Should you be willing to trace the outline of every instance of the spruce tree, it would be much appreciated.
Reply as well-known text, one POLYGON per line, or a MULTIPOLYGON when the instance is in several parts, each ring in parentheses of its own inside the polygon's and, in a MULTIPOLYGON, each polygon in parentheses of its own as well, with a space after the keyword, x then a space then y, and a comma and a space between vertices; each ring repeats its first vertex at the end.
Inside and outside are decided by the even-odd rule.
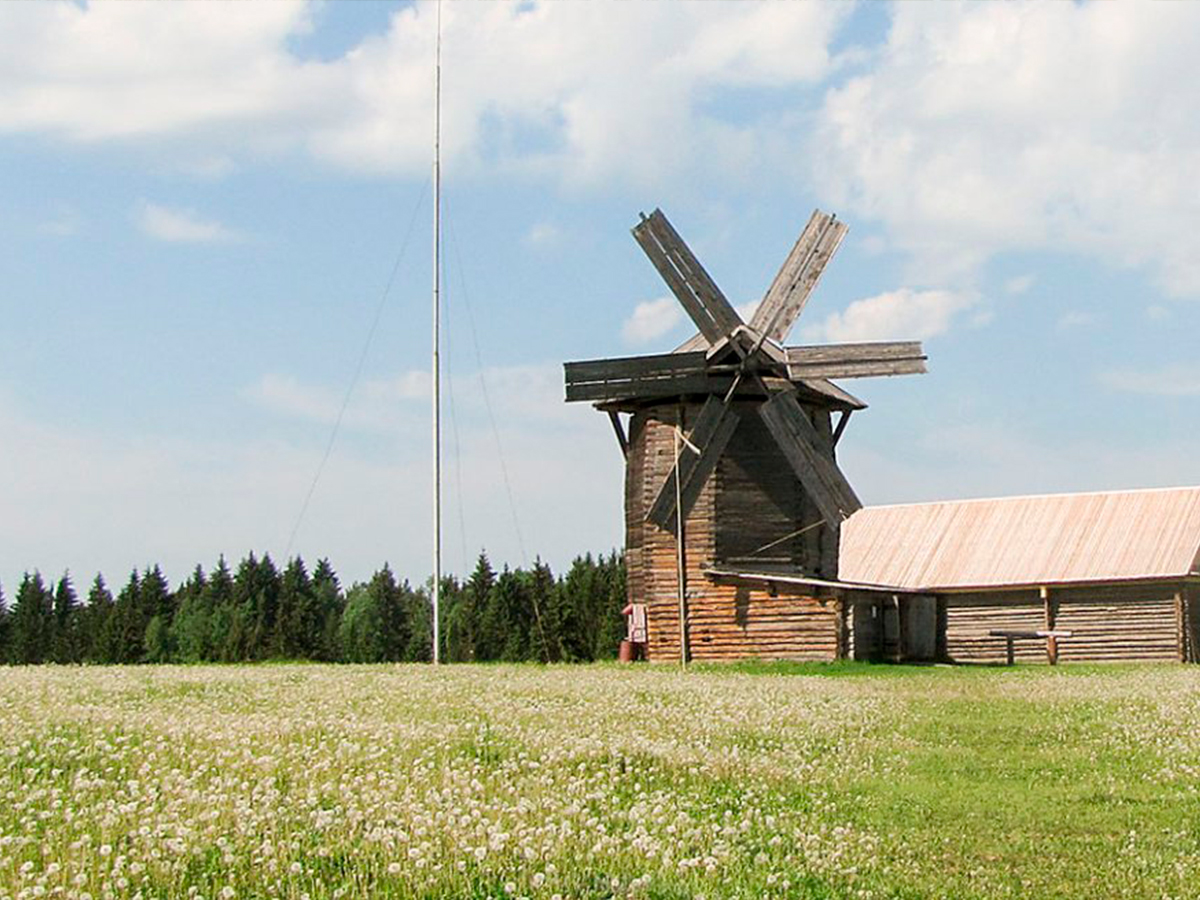
POLYGON ((40 664, 50 659, 53 627, 53 595, 46 587, 40 574, 36 571, 31 575, 26 572, 17 592, 12 612, 11 641, 13 663, 20 664, 40 664))
POLYGON ((87 604, 82 613, 81 633, 84 658, 88 663, 111 664, 119 661, 119 643, 114 601, 111 593, 108 589, 102 575, 98 572, 88 593, 87 604))
POLYGON ((174 616, 174 597, 159 565, 145 569, 141 583, 138 601, 141 617, 144 622, 142 641, 145 661, 156 663, 170 662, 172 652, 170 631, 174 616))
POLYGON ((222 554, 216 567, 210 572, 205 591, 205 605, 210 611, 209 631, 202 658, 207 661, 232 661, 239 658, 235 639, 232 637, 239 614, 237 607, 234 578, 222 554))
POLYGON ((170 628, 170 639, 176 658, 183 662, 200 662, 208 658, 212 623, 212 612, 207 578, 201 566, 197 565, 192 574, 176 593, 177 606, 170 628))
POLYGON ((0 665, 7 664, 10 660, 10 617, 2 586, 0 586, 0 665))
POLYGON ((141 588, 139 573, 134 568, 125 586, 116 597, 112 616, 113 628, 113 662, 127 664, 140 662, 144 653, 144 641, 147 622, 141 606, 141 588))
POLYGON ((333 662, 342 658, 338 636, 345 603, 336 574, 328 560, 323 558, 318 563, 312 577, 313 591, 319 624, 315 658, 333 662))
POLYGON ((68 573, 64 573, 57 585, 53 600, 53 627, 51 656, 54 662, 61 664, 71 664, 81 662, 79 607, 75 591, 68 573))
POLYGON ((482 614, 487 602, 488 595, 495 581, 495 575, 485 552, 481 552, 474 571, 468 581, 463 585, 447 618, 447 658, 454 662, 469 662, 481 657, 479 643, 481 639, 479 632, 482 614))
POLYGON ((273 655, 289 659, 306 659, 315 658, 321 635, 322 624, 317 595, 302 559, 298 556, 290 561, 281 578, 279 594, 273 655))

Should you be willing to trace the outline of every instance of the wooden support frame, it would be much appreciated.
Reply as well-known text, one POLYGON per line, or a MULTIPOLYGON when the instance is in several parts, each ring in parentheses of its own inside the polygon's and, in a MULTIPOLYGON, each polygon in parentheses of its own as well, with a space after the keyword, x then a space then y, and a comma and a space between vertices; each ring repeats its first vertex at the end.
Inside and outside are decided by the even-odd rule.
POLYGON ((616 411, 608 410, 608 416, 624 457, 628 458, 630 446, 628 437, 624 428, 616 411))
POLYGON ((1186 604, 1183 591, 1175 591, 1174 596, 1176 627, 1177 658, 1181 662, 1188 662, 1188 653, 1186 604))
MULTIPOLYGON (((1057 614, 1056 602, 1051 598, 1050 589, 1043 585, 1038 591, 1043 604, 1044 616, 1044 627, 1047 632, 1054 632, 1057 614)), ((1058 637, 1051 633, 1046 636, 1046 647, 1048 665, 1058 665, 1058 637)), ((1011 649, 1011 639, 1009 645, 1011 649)))
POLYGON ((848 423, 853 410, 846 409, 841 412, 837 423, 833 431, 832 438, 832 444, 835 448, 840 440, 843 433, 848 423))

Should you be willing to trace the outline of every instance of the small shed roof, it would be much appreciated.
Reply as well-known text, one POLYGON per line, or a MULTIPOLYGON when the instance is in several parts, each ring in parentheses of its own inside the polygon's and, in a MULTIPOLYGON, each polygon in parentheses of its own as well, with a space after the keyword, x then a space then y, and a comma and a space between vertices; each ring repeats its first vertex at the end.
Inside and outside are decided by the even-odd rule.
POLYGON ((870 507, 859 510, 842 525, 839 580, 884 585, 913 590, 945 590, 1180 578, 1196 573, 1200 548, 1200 487, 1031 496, 870 507))

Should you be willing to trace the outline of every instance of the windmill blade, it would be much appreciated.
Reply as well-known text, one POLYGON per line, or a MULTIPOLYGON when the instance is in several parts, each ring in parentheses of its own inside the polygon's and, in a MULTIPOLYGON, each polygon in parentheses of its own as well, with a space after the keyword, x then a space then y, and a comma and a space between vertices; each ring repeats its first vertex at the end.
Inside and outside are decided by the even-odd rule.
POLYGON ((788 256, 751 320, 750 328, 778 342, 784 340, 802 311, 826 266, 846 234, 848 227, 832 215, 816 210, 788 256))
POLYGON ((848 481, 831 457, 822 439, 791 391, 780 391, 759 407, 759 414, 805 489, 819 508, 826 522, 833 526, 838 524, 862 506, 848 481))
POLYGON ((661 486, 645 518, 666 530, 674 529, 676 510, 676 473, 680 480, 679 492, 683 515, 685 519, 698 498, 701 490, 732 437, 740 417, 718 397, 710 396, 702 407, 687 439, 700 450, 699 455, 685 447, 678 462, 671 470, 661 486))
POLYGON ((919 341, 902 342, 872 342, 784 347, 789 379, 842 378, 920 374, 926 372, 926 356, 919 341))
POLYGON ((649 217, 645 217, 632 230, 634 237, 705 338, 711 344, 730 334, 743 323, 738 315, 661 211, 657 208, 649 217))
POLYGON ((689 353, 672 353, 646 356, 571 362, 564 364, 567 401, 598 401, 679 395, 691 393, 707 393, 729 383, 730 379, 708 375, 705 351, 689 353))

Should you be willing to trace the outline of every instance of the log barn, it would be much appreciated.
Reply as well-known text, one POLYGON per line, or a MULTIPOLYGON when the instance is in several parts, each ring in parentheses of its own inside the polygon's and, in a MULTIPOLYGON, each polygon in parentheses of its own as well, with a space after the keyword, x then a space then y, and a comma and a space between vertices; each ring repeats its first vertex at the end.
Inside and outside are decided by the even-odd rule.
POLYGON ((835 217, 816 211, 748 322, 742 319, 659 210, 634 226, 633 235, 700 332, 669 354, 566 363, 566 400, 591 402, 609 416, 625 459, 625 516, 628 601, 646 615, 644 656, 653 661, 764 659, 830 660, 843 658, 965 662, 1197 659, 1197 558, 1200 551, 1200 488, 1007 498, 864 508, 837 464, 837 448, 851 416, 866 406, 830 379, 922 374, 927 359, 918 341, 784 347, 784 341, 847 229, 835 217))

